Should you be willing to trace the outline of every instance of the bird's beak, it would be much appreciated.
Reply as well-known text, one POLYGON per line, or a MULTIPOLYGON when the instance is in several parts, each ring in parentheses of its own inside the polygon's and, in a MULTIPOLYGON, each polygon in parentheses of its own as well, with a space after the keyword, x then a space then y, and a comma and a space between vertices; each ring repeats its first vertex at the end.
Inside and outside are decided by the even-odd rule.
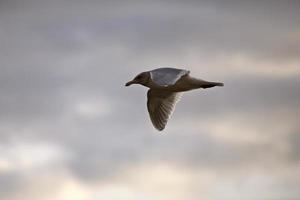
POLYGON ((132 80, 128 82, 124 85, 126 86, 130 86, 131 84, 135 84, 137 82, 134 80, 132 80))

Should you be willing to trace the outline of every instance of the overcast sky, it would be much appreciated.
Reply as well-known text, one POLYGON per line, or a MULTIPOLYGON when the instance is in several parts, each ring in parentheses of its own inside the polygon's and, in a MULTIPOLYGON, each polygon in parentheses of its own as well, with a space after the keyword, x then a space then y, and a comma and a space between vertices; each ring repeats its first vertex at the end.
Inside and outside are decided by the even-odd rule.
POLYGON ((0 0, 0 9, 0 199, 7 200, 197 200, 263 200, 300 199, 300 25, 300 2, 296 0, 270 0, 236 1, 232 0, 172 1, 124 1, 78 0, 0 0), (159 67, 172 67, 188 69, 193 76, 207 80, 224 82, 225 87, 191 91, 184 94, 166 128, 162 133, 154 129, 148 116, 146 105, 146 88, 139 86, 125 88, 124 84, 138 73, 159 67))

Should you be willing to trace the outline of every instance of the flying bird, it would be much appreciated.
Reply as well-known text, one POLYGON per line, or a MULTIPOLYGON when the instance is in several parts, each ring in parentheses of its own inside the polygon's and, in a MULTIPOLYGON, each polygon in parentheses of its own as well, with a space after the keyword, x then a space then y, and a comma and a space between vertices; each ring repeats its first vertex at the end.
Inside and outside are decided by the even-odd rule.
POLYGON ((190 71, 182 69, 170 68, 160 68, 149 71, 143 72, 139 74, 131 81, 127 82, 125 86, 129 86, 133 84, 139 84, 144 86, 150 88, 147 93, 147 106, 151 121, 153 125, 157 130, 162 131, 165 127, 168 121, 168 120, 175 108, 176 103, 178 102, 183 92, 195 89, 202 88, 210 88, 216 86, 222 86, 225 84, 218 82, 212 82, 199 79, 193 77, 189 75, 190 71))

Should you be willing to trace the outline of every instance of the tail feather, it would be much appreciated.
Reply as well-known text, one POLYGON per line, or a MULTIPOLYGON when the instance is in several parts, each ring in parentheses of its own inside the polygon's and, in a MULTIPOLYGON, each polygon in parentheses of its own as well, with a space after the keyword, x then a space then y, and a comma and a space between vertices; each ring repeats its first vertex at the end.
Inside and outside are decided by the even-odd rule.
POLYGON ((216 86, 220 86, 220 87, 224 86, 224 84, 219 82, 208 82, 204 84, 203 83, 202 88, 206 89, 207 88, 215 87, 216 86))

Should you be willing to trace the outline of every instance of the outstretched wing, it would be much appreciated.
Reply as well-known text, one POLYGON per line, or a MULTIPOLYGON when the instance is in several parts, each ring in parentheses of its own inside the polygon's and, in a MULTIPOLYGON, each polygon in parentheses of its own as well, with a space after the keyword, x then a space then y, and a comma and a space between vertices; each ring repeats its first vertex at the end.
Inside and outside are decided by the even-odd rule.
POLYGON ((161 86, 166 86, 173 85, 183 76, 189 74, 189 71, 181 69, 171 68, 160 68, 150 71, 151 78, 153 81, 155 83, 161 86))
POLYGON ((160 131, 164 129, 168 121, 168 120, 175 108, 176 103, 178 102, 181 96, 181 93, 172 92, 157 90, 149 89, 147 95, 148 100, 147 101, 147 106, 151 121, 155 128, 159 130, 160 131))

